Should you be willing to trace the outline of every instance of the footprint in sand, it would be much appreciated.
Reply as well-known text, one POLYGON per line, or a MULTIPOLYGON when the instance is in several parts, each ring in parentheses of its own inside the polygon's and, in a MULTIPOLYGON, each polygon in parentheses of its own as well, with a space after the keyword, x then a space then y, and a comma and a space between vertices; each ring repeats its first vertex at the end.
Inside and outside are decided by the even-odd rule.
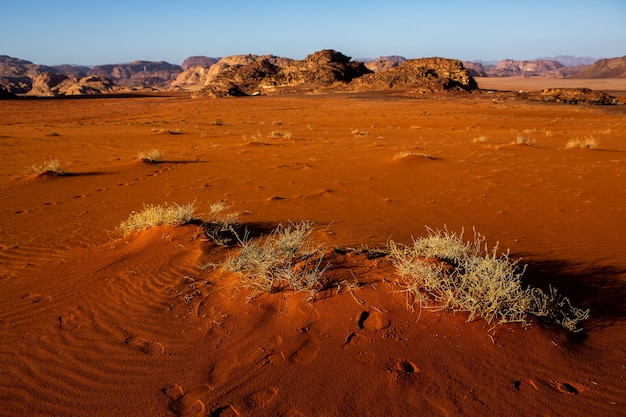
POLYGON ((163 393, 171 400, 169 408, 176 416, 183 417, 189 417, 202 416, 206 415, 206 408, 204 403, 200 398, 213 389, 208 385, 202 385, 184 394, 183 388, 179 384, 175 384, 163 389, 163 393))
POLYGON ((248 395, 244 398, 243 402, 245 409, 250 411, 267 406, 278 393, 278 388, 267 388, 267 389, 254 392, 248 395))
POLYGON ((322 333, 317 327, 307 326, 300 329, 300 333, 296 339, 296 347, 288 357, 290 362, 301 364, 311 363, 317 354, 319 349, 319 339, 322 333))
POLYGON ((558 392, 565 394, 574 395, 579 394, 587 390, 587 388, 580 384, 563 382, 559 381, 552 380, 547 383, 558 392))
POLYGON ((80 325, 80 321, 78 318, 78 309, 72 309, 59 317, 60 328, 65 331, 75 331, 79 329, 80 325))
POLYGON ((126 339, 125 343, 131 346, 135 347, 139 349, 143 352, 147 354, 154 355, 159 355, 164 353, 164 349, 163 345, 157 342, 147 340, 143 338, 135 336, 131 336, 126 339))
POLYGON ((44 303, 52 301, 52 297, 48 295, 43 295, 35 293, 30 293, 23 296, 22 295, 22 299, 29 301, 33 303, 44 303))
POLYGON ((376 331, 384 329, 390 325, 390 321, 384 317, 383 313, 376 310, 371 311, 363 311, 358 318, 357 323, 360 329, 364 329, 370 331, 376 331))
POLYGON ((404 359, 397 359, 394 363, 389 370, 391 373, 394 381, 402 380, 406 380, 414 375, 418 374, 420 371, 418 367, 412 362, 408 360, 404 359))

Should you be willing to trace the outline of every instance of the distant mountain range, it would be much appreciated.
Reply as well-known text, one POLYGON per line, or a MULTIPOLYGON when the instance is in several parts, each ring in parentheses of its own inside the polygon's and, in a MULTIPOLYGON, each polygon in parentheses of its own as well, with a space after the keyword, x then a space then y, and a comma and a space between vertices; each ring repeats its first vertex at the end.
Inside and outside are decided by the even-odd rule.
MULTIPOLYGON (((245 67, 259 76, 258 71, 280 74, 280 68, 290 67, 294 71, 302 71, 303 65, 315 72, 315 62, 301 61, 269 55, 259 56, 250 54, 218 58, 200 56, 188 57, 181 66, 161 61, 136 61, 128 63, 100 65, 92 67, 77 65, 46 66, 0 54, 0 96, 15 95, 55 96, 77 94, 91 94, 140 91, 198 91, 204 89, 221 73, 245 67), (272 68, 258 62, 263 62, 277 68, 272 68)), ((540 58, 535 60, 465 61, 463 65, 471 77, 518 77, 589 78, 626 78, 626 57, 599 60, 591 57, 557 56, 540 58)), ((383 56, 373 59, 362 58, 339 63, 357 68, 356 64, 365 65, 354 78, 361 77, 365 72, 382 73, 404 65, 410 60, 400 56, 383 56)), ((329 71, 338 64, 331 60, 329 71)), ((403 77, 410 77, 405 71, 403 77)), ((309 77, 299 74, 304 79, 309 77)))

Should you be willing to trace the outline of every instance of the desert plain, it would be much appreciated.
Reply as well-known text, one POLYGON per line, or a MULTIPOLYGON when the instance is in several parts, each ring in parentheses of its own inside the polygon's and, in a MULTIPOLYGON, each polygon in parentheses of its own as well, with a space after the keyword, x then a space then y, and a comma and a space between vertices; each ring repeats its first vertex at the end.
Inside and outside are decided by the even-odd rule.
MULTIPOLYGON (((380 93, 303 94, 194 100, 184 93, 1 101, 0 109, 0 415, 5 416, 621 416, 626 415, 626 107, 529 102, 507 92, 535 88, 534 80, 508 79, 506 86, 478 79, 482 92, 426 94, 410 97, 380 93), (427 228, 452 230, 471 238, 474 230, 485 236, 485 242, 525 264, 524 283, 546 289, 552 286, 590 314, 581 332, 573 333, 531 317, 531 326, 512 323, 493 327, 479 318, 468 322, 465 312, 410 309, 396 272, 386 257, 369 256, 391 240, 407 244, 429 232, 427 228), (194 203, 200 216, 222 201, 257 238, 283 223, 313 221, 315 241, 324 246, 327 286, 311 300, 302 292, 256 293, 242 286, 237 275, 224 271, 220 264, 239 250, 237 244, 217 246, 198 224, 155 227, 123 236, 117 226, 147 205, 194 203), (67 175, 32 174, 25 168, 56 158, 67 175), (159 149, 164 159, 155 165, 138 161, 138 151, 159 149), (594 138, 595 149, 568 148, 569 140, 594 138)), ((601 88, 625 98, 625 86, 603 79, 601 88)))

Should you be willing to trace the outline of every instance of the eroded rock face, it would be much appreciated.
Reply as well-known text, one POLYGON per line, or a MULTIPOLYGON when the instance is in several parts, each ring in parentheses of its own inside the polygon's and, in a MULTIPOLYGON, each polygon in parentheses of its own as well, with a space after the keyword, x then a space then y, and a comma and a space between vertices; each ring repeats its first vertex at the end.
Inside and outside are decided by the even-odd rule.
POLYGON ((132 88, 166 89, 169 85, 183 71, 180 66, 167 63, 163 61, 156 62, 148 61, 135 61, 127 64, 117 64, 96 66, 89 71, 89 75, 101 76, 114 81, 117 85, 132 88))
POLYGON ((272 56, 261 57, 251 56, 242 56, 226 58, 210 68, 205 87, 200 91, 195 93, 194 97, 206 96, 214 97, 246 95, 285 91, 297 88, 304 90, 311 90, 321 88, 327 88, 340 84, 344 85, 355 78, 371 72, 361 63, 351 62, 351 58, 332 50, 322 50, 308 56, 302 61, 280 59, 272 56), (228 64, 227 68, 214 75, 210 74, 214 68, 228 64))
POLYGON ((373 60, 367 61, 364 62, 365 66, 370 70, 374 72, 380 72, 385 71, 398 66, 404 63, 407 59, 401 56, 397 56, 382 56, 373 60))
POLYGON ((181 66, 182 70, 185 71, 193 67, 203 67, 208 68, 218 62, 222 58, 215 58, 203 56, 193 56, 185 59, 181 66))
POLYGON ((478 88, 476 81, 470 76, 468 71, 459 60, 440 58, 422 58, 409 60, 397 67, 378 73, 366 75, 355 80, 353 84, 354 88, 359 91, 368 90, 403 90, 421 92, 459 90, 470 91, 478 88))
POLYGON ((65 75, 61 74, 43 73, 36 78, 32 84, 32 88, 26 95, 32 96, 51 97, 60 95, 59 92, 59 85, 70 78, 65 75))

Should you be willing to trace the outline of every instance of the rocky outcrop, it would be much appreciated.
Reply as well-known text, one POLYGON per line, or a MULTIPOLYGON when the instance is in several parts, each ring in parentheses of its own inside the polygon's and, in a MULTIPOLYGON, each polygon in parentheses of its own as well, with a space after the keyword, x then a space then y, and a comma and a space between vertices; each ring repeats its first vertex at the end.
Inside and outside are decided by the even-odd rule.
POLYGON ((603 78, 626 78, 626 56, 622 57, 607 59, 601 59, 592 64, 582 71, 569 77, 570 78, 582 79, 603 78))
POLYGON ((408 60, 400 66, 379 73, 364 75, 353 82, 354 88, 359 91, 368 90, 400 90, 416 92, 425 92, 459 90, 470 91, 478 88, 476 81, 471 76, 460 60, 442 58, 425 58, 408 60))
POLYGON ((119 92, 124 90, 115 86, 113 82, 104 77, 100 76, 90 75, 79 80, 70 86, 64 91, 64 95, 68 96, 75 95, 88 95, 107 94, 119 92))
POLYGON ((556 61, 540 60, 525 61, 506 59, 500 61, 496 67, 489 71, 488 76, 497 77, 528 77, 541 76, 558 77, 562 78, 564 74, 561 70, 564 66, 556 61))
POLYGON ((62 88, 62 84, 70 78, 65 75, 64 74, 42 73, 33 81, 31 90, 25 95, 31 96, 52 97, 62 95, 59 90, 62 88))
POLYGON ((177 65, 170 64, 164 61, 155 62, 149 61, 136 61, 126 64, 102 65, 93 68, 89 71, 89 75, 101 76, 114 81, 117 85, 132 88, 167 89, 172 81, 182 72, 182 68, 177 65))
POLYGON ((57 74, 43 73, 38 76, 33 83, 32 89, 25 96, 49 97, 53 97, 77 95, 89 95, 106 94, 120 92, 120 88, 116 86, 109 80, 104 77, 91 75, 81 78, 70 78, 61 74, 57 74))
POLYGON ((53 67, 38 65, 26 60, 19 59, 4 55, 0 55, 0 85, 4 86, 5 90, 15 94, 24 94, 31 90, 33 82, 39 75, 46 72, 51 73, 58 73, 53 67))
POLYGON ((218 62, 219 62, 220 58, 214 58, 203 56, 193 56, 185 59, 181 66, 182 70, 185 71, 193 67, 203 67, 207 68, 213 65, 218 62))
POLYGON ((385 71, 398 66, 405 62, 407 59, 401 56, 382 56, 373 60, 358 60, 364 62, 366 67, 371 71, 376 72, 380 72, 385 71))
POLYGON ((283 91, 308 91, 323 88, 329 88, 339 85, 344 85, 354 79, 370 72, 363 63, 352 62, 351 58, 333 50, 323 50, 318 52, 311 54, 301 61, 279 58, 271 56, 261 57, 247 55, 225 58, 210 68, 205 87, 194 94, 194 97, 207 96, 211 97, 234 96, 267 93, 275 93, 283 91))
POLYGON ((529 98, 532 100, 540 100, 546 102, 554 102, 568 104, 577 104, 582 103, 594 105, 615 105, 622 104, 618 99, 602 91, 596 91, 585 88, 551 88, 549 89, 545 89, 537 94, 531 94, 529 98))
POLYGON ((6 89, 1 85, 0 86, 0 100, 9 99, 13 99, 17 97, 14 93, 11 92, 6 89))

